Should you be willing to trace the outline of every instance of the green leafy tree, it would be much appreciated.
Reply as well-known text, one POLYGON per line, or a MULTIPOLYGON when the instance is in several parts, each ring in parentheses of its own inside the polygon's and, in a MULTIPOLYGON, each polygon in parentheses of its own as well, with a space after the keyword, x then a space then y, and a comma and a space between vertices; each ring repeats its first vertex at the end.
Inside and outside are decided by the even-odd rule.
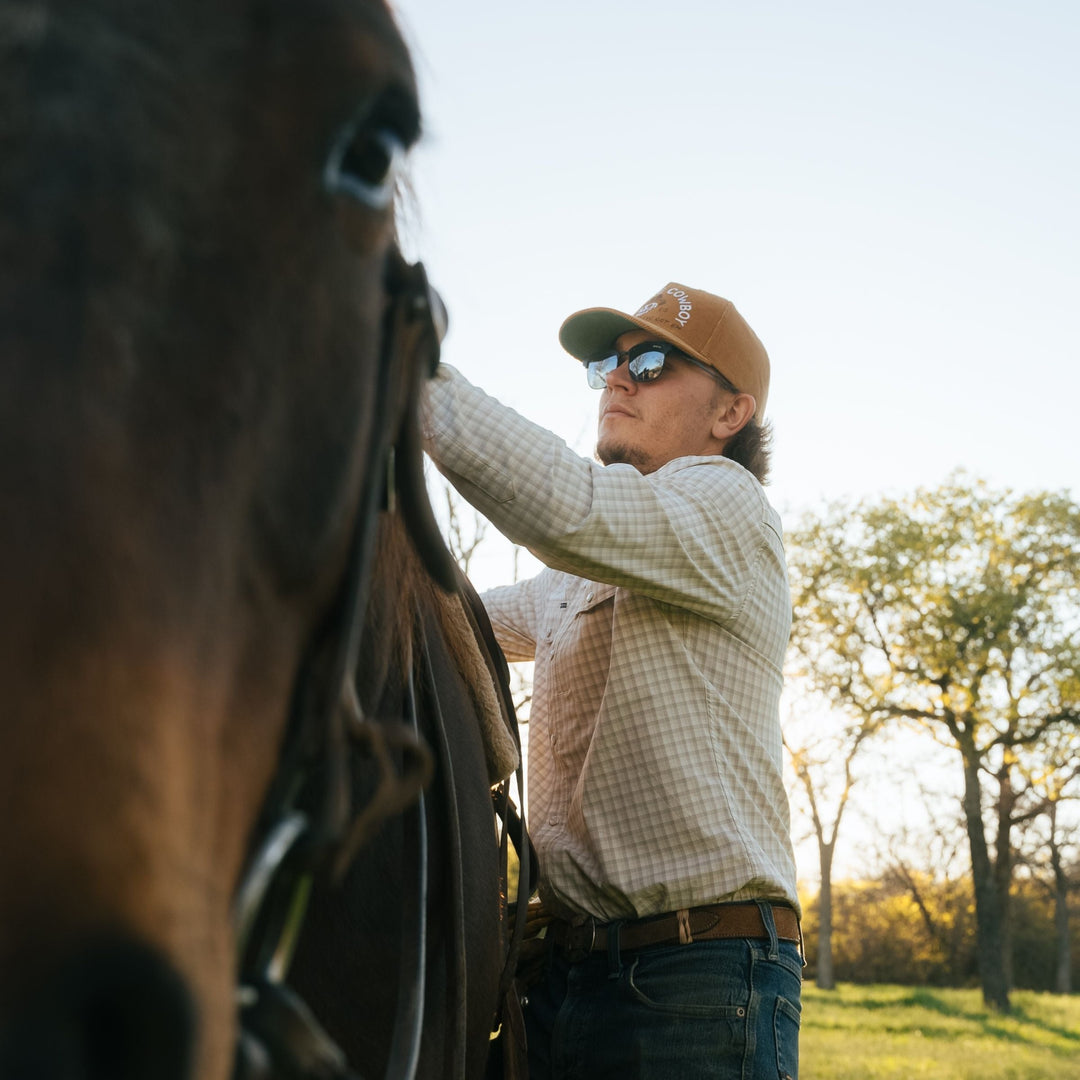
POLYGON ((1080 507, 1064 493, 1013 495, 957 475, 941 488, 831 508, 808 518, 788 537, 794 608, 793 644, 814 683, 838 705, 872 723, 914 724, 956 753, 963 772, 963 811, 972 867, 982 991, 988 1006, 1009 1010, 1008 941, 1016 771, 1020 755, 1037 748, 1050 732, 1080 726, 1080 507))

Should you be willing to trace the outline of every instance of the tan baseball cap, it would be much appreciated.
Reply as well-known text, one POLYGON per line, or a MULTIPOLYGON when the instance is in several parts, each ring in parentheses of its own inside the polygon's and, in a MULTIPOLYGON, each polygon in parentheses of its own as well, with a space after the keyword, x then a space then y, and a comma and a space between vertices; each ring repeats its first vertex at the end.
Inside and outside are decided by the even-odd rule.
POLYGON ((667 341, 686 354, 715 368, 740 391, 753 395, 756 402, 756 420, 762 422, 769 389, 770 363, 762 343, 731 302, 716 295, 672 282, 653 296, 632 315, 604 307, 584 309, 569 316, 560 327, 559 339, 565 350, 580 361, 589 361, 610 348, 618 335, 637 328, 655 332, 660 340, 667 341))

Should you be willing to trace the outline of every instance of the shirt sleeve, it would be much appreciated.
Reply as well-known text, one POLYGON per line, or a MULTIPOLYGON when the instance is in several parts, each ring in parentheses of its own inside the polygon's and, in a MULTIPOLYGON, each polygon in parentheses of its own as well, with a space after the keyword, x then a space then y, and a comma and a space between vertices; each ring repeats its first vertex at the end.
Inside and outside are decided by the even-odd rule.
POLYGON ((531 661, 535 658, 536 624, 535 579, 485 591, 481 596, 497 640, 509 662, 531 661))
POLYGON ((753 475, 729 459, 715 456, 676 459, 647 477, 626 463, 604 466, 575 454, 560 438, 486 395, 449 366, 442 364, 429 389, 426 422, 430 454, 445 477, 509 539, 528 548, 547 566, 593 580, 624 587, 724 623, 740 614, 765 555, 784 575, 779 520, 753 475))

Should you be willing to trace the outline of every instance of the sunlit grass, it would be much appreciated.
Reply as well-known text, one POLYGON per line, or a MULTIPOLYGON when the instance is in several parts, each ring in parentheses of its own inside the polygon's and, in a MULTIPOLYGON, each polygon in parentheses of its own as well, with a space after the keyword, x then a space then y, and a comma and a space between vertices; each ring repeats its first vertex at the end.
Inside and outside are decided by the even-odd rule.
POLYGON ((904 987, 891 985, 843 986, 827 993, 807 984, 804 988, 800 1080, 907 1080, 914 1077, 929 1080, 1080 1080, 1080 998, 1025 992, 1013 993, 1014 1014, 1004 1017, 984 1007, 979 991, 904 987))

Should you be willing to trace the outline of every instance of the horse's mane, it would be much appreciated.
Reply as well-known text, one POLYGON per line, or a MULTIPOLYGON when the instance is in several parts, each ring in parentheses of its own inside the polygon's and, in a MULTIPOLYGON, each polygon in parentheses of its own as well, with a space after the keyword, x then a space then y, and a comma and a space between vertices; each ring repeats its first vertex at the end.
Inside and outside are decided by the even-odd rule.
POLYGON ((366 710, 373 712, 393 679, 409 674, 418 658, 416 652, 426 631, 425 612, 435 619, 451 657, 468 690, 481 723, 491 783, 497 783, 511 774, 518 765, 518 752, 503 709, 493 686, 490 664, 466 611, 460 595, 444 593, 427 573, 408 536, 402 519, 396 513, 384 513, 380 522, 360 666, 357 676, 359 696, 366 710))

